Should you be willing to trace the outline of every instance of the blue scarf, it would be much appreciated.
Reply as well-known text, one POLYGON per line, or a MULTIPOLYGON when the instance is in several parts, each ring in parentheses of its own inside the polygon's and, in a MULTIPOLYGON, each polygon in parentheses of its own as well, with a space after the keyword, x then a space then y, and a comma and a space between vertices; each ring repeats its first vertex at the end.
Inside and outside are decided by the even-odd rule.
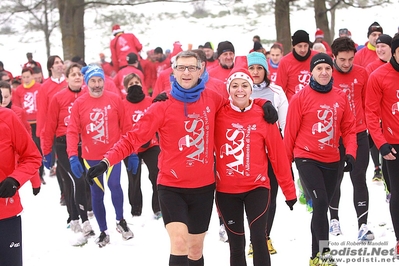
POLYGON ((323 85, 319 84, 316 80, 314 80, 313 76, 311 76, 309 84, 312 89, 318 92, 322 93, 326 93, 332 90, 333 84, 333 79, 331 76, 331 79, 329 83, 325 85, 323 85))
POLYGON ((273 62, 270 58, 269 61, 270 66, 274 69, 277 69, 279 65, 279 63, 276 64, 274 63, 273 62))
POLYGON ((187 109, 186 104, 195 102, 199 99, 202 92, 205 88, 205 83, 204 79, 199 79, 199 81, 197 85, 190 89, 185 89, 180 86, 177 81, 172 82, 171 91, 170 93, 172 97, 176 99, 177 100, 184 102, 184 112, 187 117, 187 109))

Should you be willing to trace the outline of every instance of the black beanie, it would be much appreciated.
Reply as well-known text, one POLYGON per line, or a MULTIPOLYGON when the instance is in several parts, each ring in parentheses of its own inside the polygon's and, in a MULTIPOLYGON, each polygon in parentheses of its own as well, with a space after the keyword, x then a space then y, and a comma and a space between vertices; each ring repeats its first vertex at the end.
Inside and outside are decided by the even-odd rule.
POLYGON ((302 30, 297 30, 292 37, 292 45, 294 46, 299 43, 303 42, 308 43, 310 42, 309 35, 306 31, 302 30))
POLYGON ((262 44, 260 42, 256 41, 254 43, 253 50, 256 51, 257 51, 263 48, 262 44))
POLYGON ((217 53, 218 57, 225 52, 231 51, 231 52, 235 53, 235 51, 234 47, 232 43, 228 41, 223 41, 218 44, 217 53))
POLYGON ((134 53, 129 53, 126 58, 127 63, 130 64, 136 64, 134 63, 138 62, 138 56, 134 53))
POLYGON ((383 33, 383 29, 382 28, 378 22, 375 22, 371 24, 368 29, 367 37, 369 37, 371 33, 377 31, 383 33))
POLYGON ((206 42, 203 46, 203 48, 206 48, 214 50, 213 49, 212 44, 210 42, 206 42))
POLYGON ((395 37, 397 38, 394 38, 391 44, 391 49, 392 55, 394 55, 397 48, 399 48, 399 38, 395 37))
POLYGON ((392 37, 386 34, 381 34, 376 41, 376 44, 381 43, 387 44, 387 45, 391 46, 392 38, 392 37))
POLYGON ((321 63, 325 63, 331 65, 329 66, 333 67, 333 63, 332 58, 328 55, 324 53, 319 53, 315 55, 314 55, 311 60, 310 65, 310 72, 312 72, 315 66, 321 63))

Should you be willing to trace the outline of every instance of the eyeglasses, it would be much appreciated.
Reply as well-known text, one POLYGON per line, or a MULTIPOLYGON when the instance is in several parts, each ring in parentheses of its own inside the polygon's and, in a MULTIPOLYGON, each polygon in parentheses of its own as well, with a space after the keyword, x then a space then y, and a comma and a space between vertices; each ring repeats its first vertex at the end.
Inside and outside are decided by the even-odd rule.
POLYGON ((198 70, 199 68, 196 66, 194 66, 190 65, 192 66, 177 65, 175 68, 177 71, 184 72, 187 68, 189 72, 194 72, 198 70))
POLYGON ((340 35, 345 35, 343 34, 348 35, 348 29, 344 28, 342 29, 340 29, 339 32, 340 35))

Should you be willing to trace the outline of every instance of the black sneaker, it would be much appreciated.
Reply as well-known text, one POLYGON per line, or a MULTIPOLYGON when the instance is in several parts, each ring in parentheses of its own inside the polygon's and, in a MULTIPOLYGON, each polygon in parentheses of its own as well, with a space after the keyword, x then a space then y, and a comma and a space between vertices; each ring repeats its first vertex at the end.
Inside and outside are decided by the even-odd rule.
POLYGON ((133 238, 134 236, 133 232, 129 229, 125 220, 126 219, 122 219, 118 224, 117 222, 116 228, 119 233, 121 233, 124 240, 128 240, 133 238))
POLYGON ((95 243, 99 245, 100 249, 101 248, 107 245, 108 243, 109 245, 110 239, 109 235, 107 235, 104 231, 102 232, 101 232, 99 237, 95 240, 95 243))
POLYGON ((374 175, 372 181, 377 182, 381 182, 383 181, 383 177, 382 173, 381 168, 376 168, 374 172, 374 175))

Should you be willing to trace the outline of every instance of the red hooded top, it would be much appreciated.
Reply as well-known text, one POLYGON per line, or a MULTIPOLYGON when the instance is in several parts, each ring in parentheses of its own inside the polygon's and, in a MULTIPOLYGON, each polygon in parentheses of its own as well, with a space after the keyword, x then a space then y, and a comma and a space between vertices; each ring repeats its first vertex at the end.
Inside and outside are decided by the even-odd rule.
POLYGON ((125 33, 121 32, 114 37, 110 42, 111 58, 114 68, 116 72, 122 67, 128 65, 126 57, 130 53, 134 53, 139 56, 139 53, 142 49, 142 45, 134 34, 130 33, 125 33))
MULTIPOLYGON (((37 173, 39 168, 42 163, 42 158, 34 142, 14 112, 6 108, 0 108, 0 131, 2 135, 0 142, 0 153, 2 157, 2 162, 0 165, 0 183, 8 177, 12 177, 18 181, 21 186, 33 177, 37 173), (16 163, 16 156, 18 156, 18 163, 16 163)), ((23 210, 18 190, 13 197, 5 198, 0 198, 0 220, 12 217, 18 215, 23 210)))

